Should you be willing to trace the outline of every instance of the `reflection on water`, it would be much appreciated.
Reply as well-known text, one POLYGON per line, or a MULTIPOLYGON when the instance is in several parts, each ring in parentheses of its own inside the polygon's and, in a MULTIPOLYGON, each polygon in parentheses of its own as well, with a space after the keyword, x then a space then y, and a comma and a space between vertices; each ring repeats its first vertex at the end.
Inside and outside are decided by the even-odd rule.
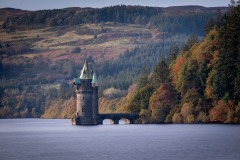
POLYGON ((0 160, 56 160, 107 160, 145 160, 149 159, 154 160, 170 160, 174 159, 181 160, 240 160, 240 125, 152 125, 107 125, 85 126, 72 126, 70 120, 26 119, 0 119, 0 160))

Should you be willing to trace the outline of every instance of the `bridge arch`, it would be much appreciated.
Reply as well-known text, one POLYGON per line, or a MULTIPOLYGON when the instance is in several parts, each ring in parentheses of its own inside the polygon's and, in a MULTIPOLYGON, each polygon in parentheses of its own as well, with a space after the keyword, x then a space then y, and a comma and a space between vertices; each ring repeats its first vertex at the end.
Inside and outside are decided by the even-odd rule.
POLYGON ((114 120, 107 118, 102 120, 102 124, 106 125, 110 125, 114 124, 114 120))
POLYGON ((99 124, 103 124, 104 119, 109 119, 113 120, 114 125, 115 124, 119 124, 119 120, 123 119, 127 119, 129 122, 129 124, 134 124, 136 119, 140 116, 139 115, 134 113, 130 114, 119 114, 113 113, 111 114, 98 114, 98 119, 99 123, 98 121, 99 124))
POLYGON ((126 118, 123 118, 119 119, 119 124, 131 124, 130 120, 126 118))

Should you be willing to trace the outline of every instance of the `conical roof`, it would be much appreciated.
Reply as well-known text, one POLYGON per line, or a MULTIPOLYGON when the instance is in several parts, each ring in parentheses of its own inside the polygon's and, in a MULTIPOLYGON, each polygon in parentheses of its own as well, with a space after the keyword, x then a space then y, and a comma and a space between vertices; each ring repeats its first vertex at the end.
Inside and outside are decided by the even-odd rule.
POLYGON ((97 86, 98 82, 97 76, 95 71, 94 70, 92 82, 90 83, 95 84, 96 84, 97 86))
POLYGON ((90 72, 90 70, 87 62, 85 59, 85 62, 82 71, 81 69, 80 79, 92 79, 90 72))

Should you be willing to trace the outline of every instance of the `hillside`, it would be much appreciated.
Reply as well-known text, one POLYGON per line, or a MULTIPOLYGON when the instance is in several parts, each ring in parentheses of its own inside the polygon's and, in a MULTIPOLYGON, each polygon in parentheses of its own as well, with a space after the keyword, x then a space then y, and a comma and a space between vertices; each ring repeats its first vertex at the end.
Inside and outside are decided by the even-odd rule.
MULTIPOLYGON (((100 89, 99 93, 102 97, 102 91, 110 87, 114 87, 124 91, 139 78, 140 73, 143 67, 147 66, 148 72, 152 70, 154 65, 161 59, 166 59, 170 47, 175 45, 175 48, 181 47, 187 40, 190 34, 195 34, 201 38, 204 34, 204 27, 206 22, 211 18, 215 19, 217 8, 208 8, 195 6, 160 8, 136 6, 115 6, 98 9, 90 8, 71 8, 52 10, 30 11, 25 11, 14 9, 0 9, 1 14, 0 45, 1 62, 0 65, 1 79, 0 94, 1 103, 0 108, 0 118, 21 117, 39 117, 46 112, 49 118, 58 117, 68 117, 72 114, 59 115, 65 109, 52 104, 67 104, 74 103, 69 99, 74 96, 72 85, 68 84, 70 80, 79 75, 83 60, 87 57, 88 61, 95 63, 96 70, 99 75, 100 83, 100 89), (53 105, 55 109, 51 108, 53 105)), ((226 12, 227 8, 221 8, 222 13, 226 12)))
POLYGON ((136 113, 140 113, 139 123, 232 123, 240 124, 240 67, 239 63, 240 57, 240 24, 240 5, 232 2, 230 11, 219 19, 219 21, 215 21, 208 33, 203 40, 199 42, 197 38, 193 36, 190 37, 184 47, 179 51, 178 56, 170 56, 168 60, 160 60, 155 66, 153 70, 150 74, 145 73, 141 75, 136 88, 125 97, 120 99, 101 99, 100 102, 104 104, 106 111, 112 110, 114 112, 120 109, 124 111, 136 113), (118 106, 114 108, 111 106, 118 106))

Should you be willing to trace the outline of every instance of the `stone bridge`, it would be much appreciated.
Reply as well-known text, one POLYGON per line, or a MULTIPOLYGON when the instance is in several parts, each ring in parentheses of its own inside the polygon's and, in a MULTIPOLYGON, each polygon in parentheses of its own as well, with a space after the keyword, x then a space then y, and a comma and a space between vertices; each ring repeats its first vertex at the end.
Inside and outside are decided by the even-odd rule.
POLYGON ((140 117, 139 116, 137 113, 131 113, 121 114, 113 113, 111 114, 98 114, 98 116, 99 124, 103 124, 103 120, 106 119, 111 119, 114 123, 115 124, 119 124, 119 120, 122 119, 126 119, 130 121, 130 124, 135 124, 135 120, 140 117))

